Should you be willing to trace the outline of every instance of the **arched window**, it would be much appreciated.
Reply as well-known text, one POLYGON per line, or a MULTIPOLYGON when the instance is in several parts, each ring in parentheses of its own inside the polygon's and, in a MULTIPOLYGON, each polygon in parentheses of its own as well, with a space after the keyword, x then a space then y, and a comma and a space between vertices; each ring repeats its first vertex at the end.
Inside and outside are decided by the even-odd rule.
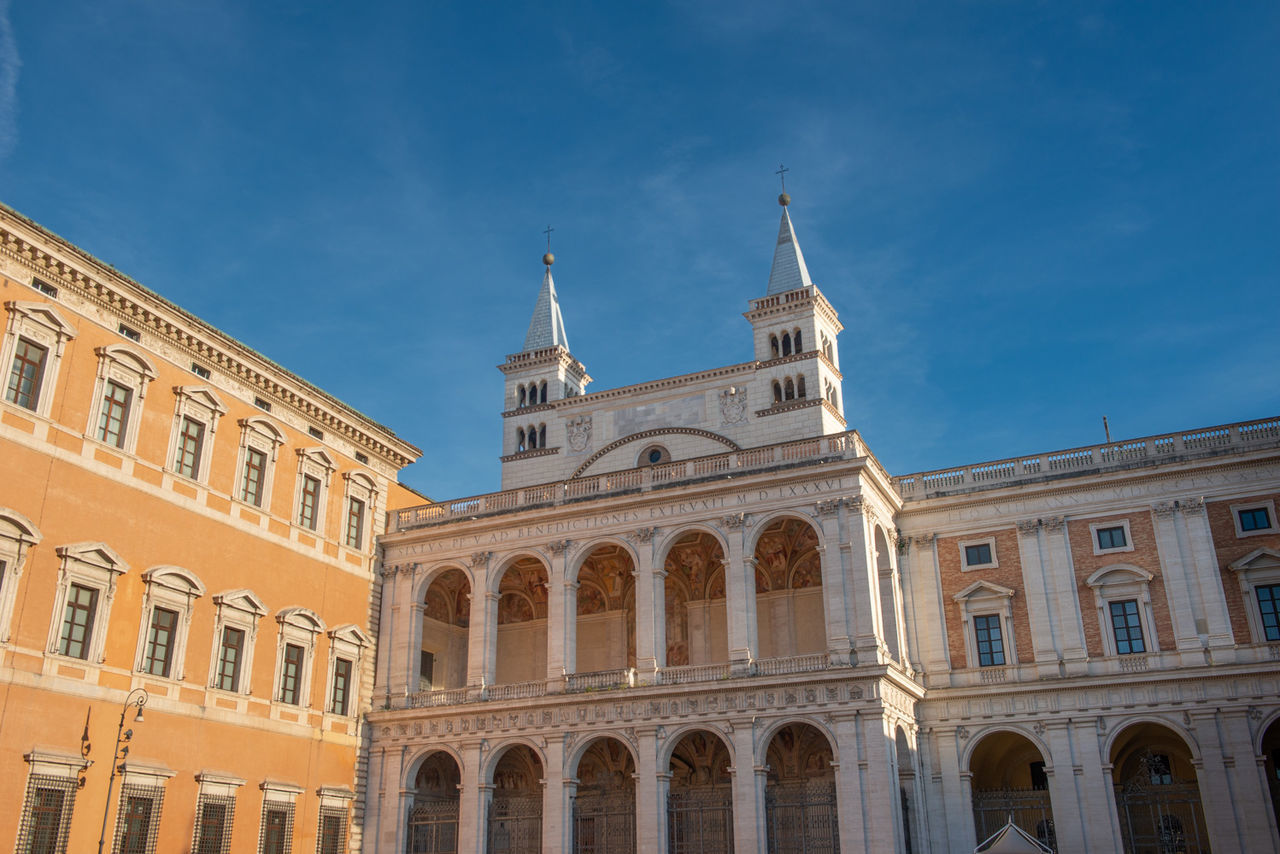
POLYGON ((802 375, 797 378, 797 398, 806 398, 806 390, 805 377, 802 375))
POLYGON ((546 381, 542 381, 540 388, 540 398, 539 402, 545 404, 547 401, 547 385, 546 381))
POLYGON ((795 394, 793 380, 789 377, 787 377, 784 382, 784 396, 785 400, 790 400, 794 399, 795 394))
POLYGON ((780 356, 779 341, 776 335, 770 335, 770 345, 772 357, 776 359, 780 356))
POLYGON ((775 404, 782 402, 783 394, 781 385, 776 379, 773 383, 773 395, 775 404))
POLYGON ((526 448, 526 443, 525 432, 523 428, 518 428, 517 433, 517 452, 523 452, 526 448))
POLYGON ((802 339, 802 332, 798 328, 794 333, 794 352, 799 353, 803 352, 802 339))
POLYGON ((522 385, 518 389, 518 401, 517 408, 523 408, 526 404, 526 388, 522 385))
POLYGON ((527 433, 528 443, 528 448, 531 450, 538 448, 538 436, 536 428, 530 426, 527 433))
POLYGON ((539 447, 546 447, 546 425, 542 424, 539 428, 538 435, 538 443, 539 447))
POLYGON ((782 356, 789 356, 792 352, 792 347, 791 338, 789 333, 784 333, 782 337, 782 356))

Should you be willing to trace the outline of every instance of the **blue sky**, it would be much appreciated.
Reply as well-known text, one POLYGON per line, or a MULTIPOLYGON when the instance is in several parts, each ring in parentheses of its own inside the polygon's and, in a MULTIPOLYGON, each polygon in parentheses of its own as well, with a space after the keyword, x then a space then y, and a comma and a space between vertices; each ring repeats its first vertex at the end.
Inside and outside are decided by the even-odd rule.
POLYGON ((748 300, 764 294, 777 226, 777 165, 786 162, 795 225, 814 280, 841 313, 845 412, 892 473, 903 473, 1102 441, 1101 415, 1121 438, 1280 414, 1280 6, 1273 2, 1214 4, 709 2, 618 4, 151 2, 0 2, 0 199, 394 429, 426 452, 404 479, 437 499, 497 489, 503 356, 520 348, 541 279, 542 229, 554 224, 555 273, 571 344, 601 389, 749 360, 748 300))

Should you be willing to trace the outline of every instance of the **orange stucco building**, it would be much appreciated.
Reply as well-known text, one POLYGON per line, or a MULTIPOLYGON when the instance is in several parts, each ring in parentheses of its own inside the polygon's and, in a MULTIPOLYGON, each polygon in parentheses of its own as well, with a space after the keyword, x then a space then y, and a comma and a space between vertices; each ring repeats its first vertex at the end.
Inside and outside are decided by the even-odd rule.
POLYGON ((372 701, 375 541, 389 510, 423 500, 397 482, 397 474, 420 452, 380 425, 7 208, 0 208, 0 363, 5 371, 0 412, 0 848, 33 851, 94 851, 106 813, 105 850, 174 852, 343 851, 358 847, 361 717, 372 701), (133 736, 112 780, 112 751, 122 714, 133 736))

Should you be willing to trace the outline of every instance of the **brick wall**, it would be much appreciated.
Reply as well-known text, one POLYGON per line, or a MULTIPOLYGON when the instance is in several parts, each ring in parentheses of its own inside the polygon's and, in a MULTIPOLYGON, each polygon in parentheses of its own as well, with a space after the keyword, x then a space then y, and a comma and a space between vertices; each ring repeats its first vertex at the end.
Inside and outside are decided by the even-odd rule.
POLYGON ((1229 569, 1229 565, 1259 548, 1280 549, 1280 533, 1259 534, 1238 538, 1231 506, 1271 500, 1280 505, 1280 493, 1265 493, 1258 495, 1206 503, 1210 527, 1234 637, 1238 643, 1251 643, 1252 639, 1249 631, 1244 601, 1236 572, 1229 569))
POLYGON ((953 600, 954 596, 977 581, 984 581, 1013 589, 1012 608, 1014 624, 1014 643, 1017 663, 1032 662, 1033 654, 1030 626, 1025 597, 1017 535, 1014 527, 1000 530, 982 531, 947 537, 939 536, 937 540, 939 570, 941 577, 948 647, 953 665, 958 668, 964 666, 977 667, 977 662, 968 662, 964 641, 961 605, 953 600), (964 571, 959 543, 986 538, 995 537, 995 557, 998 567, 964 571))

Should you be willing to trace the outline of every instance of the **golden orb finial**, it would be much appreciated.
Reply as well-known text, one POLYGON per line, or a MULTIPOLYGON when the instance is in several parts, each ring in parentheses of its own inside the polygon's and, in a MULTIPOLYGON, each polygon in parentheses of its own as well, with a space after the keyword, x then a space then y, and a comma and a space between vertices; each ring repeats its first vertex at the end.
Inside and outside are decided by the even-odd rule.
POLYGON ((555 258, 554 254, 547 252, 543 257, 543 263, 548 267, 554 264, 555 258))
POLYGON ((781 206, 786 207, 790 205, 791 198, 788 193, 782 192, 778 198, 778 202, 781 206))

